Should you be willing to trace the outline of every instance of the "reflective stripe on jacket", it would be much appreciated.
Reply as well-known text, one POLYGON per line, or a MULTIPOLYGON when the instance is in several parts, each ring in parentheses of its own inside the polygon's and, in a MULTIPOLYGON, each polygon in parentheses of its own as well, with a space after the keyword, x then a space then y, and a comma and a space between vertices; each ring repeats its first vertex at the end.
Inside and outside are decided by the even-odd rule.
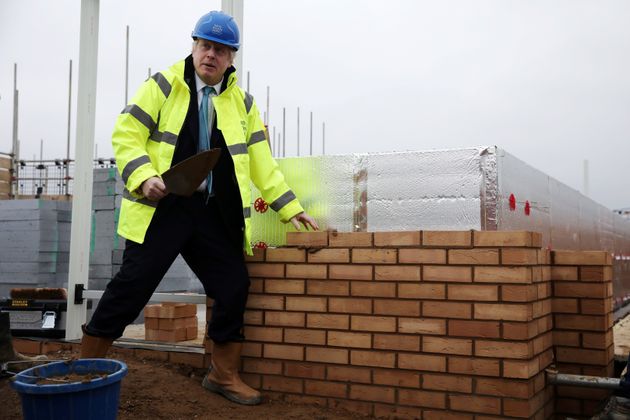
MULTIPOLYGON (((112 142, 118 168, 125 186, 118 225, 118 234, 137 243, 142 243, 158 203, 142 197, 140 186, 148 178, 159 175, 168 170, 171 164, 179 134, 184 124, 190 101, 190 90, 184 79, 184 59, 167 70, 154 75, 143 84, 117 119, 112 137, 112 142)), ((233 72, 228 79, 227 88, 212 99, 216 115, 217 127, 222 133, 232 159, 242 202, 245 231, 243 248, 251 255, 251 180, 261 192, 263 198, 285 223, 303 210, 294 194, 285 183, 284 178, 271 154, 267 141, 266 132, 254 99, 236 84, 236 76, 233 72)))

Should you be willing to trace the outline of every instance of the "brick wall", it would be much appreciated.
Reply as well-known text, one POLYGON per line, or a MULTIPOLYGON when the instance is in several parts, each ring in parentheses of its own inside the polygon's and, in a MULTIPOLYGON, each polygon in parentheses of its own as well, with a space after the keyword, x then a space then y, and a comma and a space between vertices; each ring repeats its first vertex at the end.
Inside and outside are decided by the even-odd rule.
POLYGON ((379 416, 421 417, 425 419, 463 418, 549 418, 554 410, 554 389, 545 385, 544 371, 553 361, 551 257, 549 252, 540 249, 541 236, 531 232, 476 232, 466 231, 424 232, 338 233, 329 232, 289 233, 287 248, 257 250, 248 263, 252 283, 246 316, 244 371, 247 382, 268 394, 292 401, 313 402, 379 416))
MULTIPOLYGON (((565 251, 554 251, 552 255, 553 264, 551 271, 553 282, 553 301, 554 323, 553 340, 558 372, 565 373, 600 376, 612 376, 613 370, 614 347, 613 342, 612 260, 610 254, 603 252, 565 251)), ((609 393, 601 390, 562 386, 557 389, 556 411, 560 414, 586 416, 592 416, 596 411, 601 400, 605 399, 609 393)))

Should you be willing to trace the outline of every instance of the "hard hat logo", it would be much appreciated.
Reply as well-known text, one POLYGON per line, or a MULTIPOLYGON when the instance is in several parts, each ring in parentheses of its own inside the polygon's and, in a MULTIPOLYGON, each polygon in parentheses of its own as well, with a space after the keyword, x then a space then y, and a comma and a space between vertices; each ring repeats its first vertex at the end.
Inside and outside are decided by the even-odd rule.
POLYGON ((200 38, 226 45, 237 51, 240 46, 240 32, 237 24, 233 17, 220 11, 211 11, 200 18, 191 34, 194 39, 200 38))
POLYGON ((216 35, 221 35, 223 32, 223 27, 215 24, 212 28, 212 33, 216 35))

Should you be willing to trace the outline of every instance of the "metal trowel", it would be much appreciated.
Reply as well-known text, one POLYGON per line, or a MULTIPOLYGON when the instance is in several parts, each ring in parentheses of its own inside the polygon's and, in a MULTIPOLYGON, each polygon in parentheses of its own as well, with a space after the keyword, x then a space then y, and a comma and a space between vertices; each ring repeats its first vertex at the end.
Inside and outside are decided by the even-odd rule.
POLYGON ((177 164, 166 171, 161 176, 168 192, 177 195, 189 197, 196 191, 199 186, 216 164, 219 158, 221 150, 220 148, 215 148, 201 152, 177 164))

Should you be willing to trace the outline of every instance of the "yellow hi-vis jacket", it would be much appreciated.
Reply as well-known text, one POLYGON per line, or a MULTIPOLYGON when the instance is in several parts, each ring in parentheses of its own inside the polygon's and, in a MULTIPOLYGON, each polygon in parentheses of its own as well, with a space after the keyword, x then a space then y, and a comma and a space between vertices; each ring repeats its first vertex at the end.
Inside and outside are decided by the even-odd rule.
MULTIPOLYGON (((144 83, 117 119, 112 137, 112 142, 118 168, 125 186, 118 225, 118 234, 137 243, 142 243, 158 203, 151 201, 142 196, 140 186, 147 179, 164 173, 171 165, 179 133, 182 129, 190 102, 190 90, 184 79, 184 59, 165 71, 155 74, 144 83)), ((243 249, 251 255, 251 180, 261 192, 263 198, 285 223, 303 210, 298 200, 285 182, 284 178, 271 154, 267 141, 265 128, 260 118, 258 109, 252 96, 242 90, 236 83, 236 76, 234 72, 228 78, 227 88, 212 99, 216 117, 217 128, 221 130, 232 159, 242 202, 245 231, 243 249)))

